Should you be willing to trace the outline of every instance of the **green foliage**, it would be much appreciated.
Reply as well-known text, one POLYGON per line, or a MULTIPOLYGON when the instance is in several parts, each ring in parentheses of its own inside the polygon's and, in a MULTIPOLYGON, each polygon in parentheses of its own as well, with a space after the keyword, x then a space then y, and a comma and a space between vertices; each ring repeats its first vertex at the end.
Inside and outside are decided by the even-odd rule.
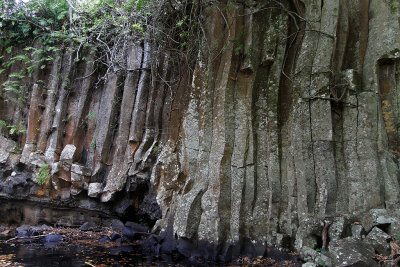
MULTIPOLYGON (((200 13, 203 5, 203 1, 181 0, 172 1, 166 0, 104 0, 94 1, 58 0, 31 0, 25 3, 19 0, 0 0, 0 47, 6 48, 8 53, 12 52, 15 46, 25 46, 24 51, 31 52, 32 56, 44 57, 50 52, 57 52, 61 46, 69 46, 76 50, 76 60, 80 60, 79 53, 82 47, 93 47, 99 50, 99 57, 97 61, 105 64, 109 67, 119 65, 124 57, 114 52, 125 45, 127 40, 140 42, 145 39, 154 41, 165 48, 174 48, 178 51, 187 52, 197 48, 201 29, 200 13), (45 47, 36 52, 33 46, 33 40, 37 41, 45 47)), ((20 59, 25 61, 29 60, 25 55, 18 55, 14 60, 20 59)))
POLYGON ((8 125, 4 120, 0 120, 0 129, 1 133, 4 133, 5 130, 7 130, 8 134, 12 135, 16 134, 17 135, 22 134, 26 134, 26 129, 24 129, 23 124, 23 122, 21 121, 16 125, 8 125))
POLYGON ((96 149, 96 144, 95 140, 92 140, 90 144, 90 146, 93 148, 91 149, 96 149))
POLYGON ((50 180, 51 177, 49 165, 47 164, 45 164, 39 168, 39 170, 38 175, 36 179, 36 183, 41 186, 48 180, 50 180))
MULTIPOLYGON (((18 72, 8 73, 8 79, 0 85, 0 95, 10 101, 16 104, 22 111, 29 96, 28 89, 31 87, 28 82, 35 70, 44 70, 46 67, 46 63, 53 60, 49 53, 57 53, 59 49, 56 45, 62 45, 67 38, 69 33, 65 27, 69 21, 69 6, 66 0, 31 0, 25 3, 19 0, 0 0, 0 51, 2 47, 8 55, 10 53, 10 58, 4 61, 1 66, 0 74, 4 73, 12 68, 10 67, 17 63, 18 72), (41 48, 34 48, 34 42, 42 44, 41 48)), ((11 128, 12 131, 17 131, 19 128, 11 128)))
POLYGON ((94 112, 89 112, 87 116, 85 118, 86 120, 90 120, 95 118, 96 117, 96 113, 94 112))
POLYGON ((8 125, 7 128, 9 128, 9 133, 10 135, 17 134, 26 134, 26 129, 23 128, 23 123, 21 120, 18 125, 8 125))
POLYGON ((35 38, 39 38, 46 42, 47 40, 47 34, 53 33, 59 31, 68 20, 69 8, 67 1, 63 0, 31 0, 25 3, 17 0, 0 0, 0 17, 1 21, 0 28, 0 46, 6 47, 11 44, 26 44, 26 42, 35 38))
POLYGON ((5 121, 4 120, 0 120, 0 131, 3 132, 3 130, 7 128, 7 125, 5 121))
MULTIPOLYGON (((19 105, 20 110, 24 110, 32 83, 32 75, 36 76, 46 70, 48 63, 53 61, 55 57, 69 49, 74 56, 73 60, 76 64, 87 59, 81 54, 83 50, 90 51, 95 54, 95 62, 107 68, 106 74, 110 70, 116 70, 127 69, 125 56, 121 51, 134 42, 139 43, 147 41, 160 52, 169 51, 169 61, 178 60, 182 58, 196 58, 186 56, 197 54, 202 32, 201 27, 201 12, 204 4, 202 0, 195 1, 191 0, 100 0, 96 1, 60 0, 30 0, 25 3, 20 0, 0 0, 0 48, 6 60, 0 58, 0 75, 8 78, 0 87, 0 96, 19 105), (18 71, 11 71, 11 66, 17 66, 18 71)), ((71 83, 68 78, 64 80, 68 87, 71 83)), ((155 68, 158 62, 154 61, 155 68)))
POLYGON ((12 151, 12 153, 19 154, 22 152, 22 148, 18 145, 14 146, 14 147, 12 151))
POLYGON ((73 114, 68 114, 65 119, 62 120, 62 122, 67 122, 71 119, 72 115, 73 114))
POLYGON ((396 14, 399 8, 399 4, 400 5, 398 1, 399 0, 390 0, 389 3, 390 9, 392 13, 396 14))
POLYGON ((318 243, 313 242, 315 243, 312 243, 312 245, 315 249, 315 251, 320 252, 324 252, 327 250, 324 248, 316 248, 317 244, 318 243))

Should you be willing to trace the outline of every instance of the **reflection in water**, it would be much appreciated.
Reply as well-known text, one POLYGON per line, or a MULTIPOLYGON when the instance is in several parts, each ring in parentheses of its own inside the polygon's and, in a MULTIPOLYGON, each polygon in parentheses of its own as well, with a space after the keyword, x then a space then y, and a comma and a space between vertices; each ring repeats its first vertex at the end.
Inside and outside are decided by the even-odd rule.
POLYGON ((140 254, 140 246, 124 245, 109 248, 76 243, 72 244, 64 242, 57 246, 50 248, 45 248, 43 244, 39 243, 6 244, 0 241, 0 255, 16 254, 11 260, 25 267, 49 267, 58 266, 65 267, 96 266, 169 266, 213 266, 216 264, 172 256, 168 255, 156 256, 147 256, 140 254))
MULTIPOLYGON (((67 267, 94 266, 98 267, 137 266, 224 266, 223 264, 195 258, 186 258, 179 254, 166 255, 168 254, 146 256, 141 253, 141 247, 137 244, 123 245, 118 243, 112 242, 105 243, 101 246, 96 240, 83 240, 63 241, 56 246, 48 248, 38 240, 24 240, 15 244, 8 244, 0 239, 0 266, 7 266, 12 267, 16 266, 33 267, 51 267, 56 266, 67 267), (2 265, 5 260, 8 265, 2 265)), ((300 266, 303 264, 298 260, 298 256, 282 252, 275 249, 266 249, 271 258, 239 259, 232 263, 227 263, 225 266, 231 266, 237 265, 244 266, 300 266)))

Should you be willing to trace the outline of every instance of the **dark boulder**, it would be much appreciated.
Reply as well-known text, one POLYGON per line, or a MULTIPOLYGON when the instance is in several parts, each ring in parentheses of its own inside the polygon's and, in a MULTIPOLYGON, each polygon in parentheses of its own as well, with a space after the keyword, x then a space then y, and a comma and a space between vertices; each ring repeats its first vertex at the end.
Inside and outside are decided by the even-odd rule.
POLYGON ((156 254, 156 255, 160 254, 160 250, 161 246, 160 244, 163 239, 159 235, 151 234, 147 239, 143 240, 141 244, 142 252, 144 254, 156 254))
POLYGON ((100 236, 99 242, 102 243, 110 242, 112 240, 107 236, 102 236, 101 238, 100 236))
POLYGON ((135 231, 140 232, 142 232, 147 233, 149 230, 150 229, 146 226, 136 223, 129 221, 125 223, 125 227, 128 227, 135 231))
POLYGON ((61 235, 57 235, 49 234, 50 235, 46 235, 42 240, 43 243, 45 248, 50 248, 54 247, 58 245, 63 241, 63 237, 61 235))
POLYGON ((27 173, 18 173, 18 174, 14 176, 10 176, 4 181, 2 183, 1 191, 2 191, 7 194, 14 197, 27 197, 30 193, 30 191, 33 185, 33 183, 31 180, 31 174, 27 173))
POLYGON ((87 231, 92 230, 95 226, 96 225, 92 222, 85 222, 79 229, 82 231, 87 231))
POLYGON ((130 199, 125 199, 119 203, 115 209, 115 210, 119 216, 121 216, 125 214, 128 208, 132 206, 134 202, 130 199))
POLYGON ((124 227, 124 225, 122 221, 115 219, 113 219, 111 223, 113 231, 118 232, 122 232, 122 231, 124 227))
POLYGON ((186 257, 188 258, 192 256, 192 255, 196 249, 191 240, 185 238, 181 238, 176 241, 176 248, 178 251, 180 253, 186 257))
POLYGON ((132 222, 127 222, 124 227, 122 233, 125 240, 130 241, 138 240, 142 238, 148 232, 149 228, 145 226, 132 222))
POLYGON ((48 234, 50 235, 46 235, 43 239, 43 242, 47 243, 50 242, 61 242, 63 239, 64 238, 60 235, 48 234))
POLYGON ((112 233, 111 237, 111 241, 115 241, 120 238, 121 238, 121 235, 117 233, 112 233))
POLYGON ((41 235, 43 232, 41 228, 40 227, 36 227, 27 225, 24 225, 17 228, 16 227, 17 237, 22 238, 30 237, 35 236, 41 235))

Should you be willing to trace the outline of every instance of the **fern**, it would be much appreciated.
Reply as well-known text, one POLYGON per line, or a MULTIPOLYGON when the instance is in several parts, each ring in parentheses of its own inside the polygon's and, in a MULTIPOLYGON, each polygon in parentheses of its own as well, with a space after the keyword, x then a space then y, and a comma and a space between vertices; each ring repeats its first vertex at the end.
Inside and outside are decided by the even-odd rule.
POLYGON ((51 177, 49 165, 47 164, 45 164, 41 167, 40 167, 38 175, 36 179, 36 183, 41 186, 47 181, 50 180, 51 177))

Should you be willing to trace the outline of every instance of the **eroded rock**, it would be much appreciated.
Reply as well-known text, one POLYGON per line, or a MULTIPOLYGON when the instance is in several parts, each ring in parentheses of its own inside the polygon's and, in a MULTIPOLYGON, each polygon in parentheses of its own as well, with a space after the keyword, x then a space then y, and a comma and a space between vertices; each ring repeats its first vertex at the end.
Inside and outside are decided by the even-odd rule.
POLYGON ((8 139, 2 136, 0 136, 0 163, 6 163, 9 157, 11 152, 13 151, 17 144, 16 142, 8 139))
POLYGON ((78 164, 75 163, 71 165, 71 172, 77 174, 85 176, 90 176, 91 174, 91 169, 85 166, 78 164))
POLYGON ((60 162, 66 162, 72 165, 72 161, 73 161, 76 149, 76 146, 71 144, 69 144, 65 146, 61 153, 60 158, 60 162))
POLYGON ((102 190, 102 184, 100 183, 89 183, 88 190, 88 196, 91 197, 97 197, 101 194, 102 190))
MULTIPOLYGON (((398 215, 389 214, 384 208, 395 210, 399 203, 398 164, 398 109, 399 37, 398 6, 389 1, 258 1, 220 1, 218 8, 205 6, 202 47, 208 48, 188 56, 196 62, 187 72, 182 73, 171 52, 155 53, 156 46, 146 40, 142 45, 128 41, 125 49, 117 49, 129 70, 97 71, 92 54, 82 50, 87 60, 74 66, 74 53, 69 49, 55 53, 53 62, 42 71, 41 76, 49 83, 45 91, 32 76, 33 85, 25 113, 18 116, 15 105, 0 99, 3 110, 0 119, 15 122, 26 117, 27 136, 11 136, 22 149, 21 162, 29 166, 19 166, 17 157, 11 161, 11 141, 0 136, 0 163, 4 165, 0 182, 0 193, 31 200, 39 195, 45 203, 86 203, 85 207, 94 209, 101 205, 98 201, 110 202, 108 212, 124 216, 132 209, 139 215, 157 221, 155 229, 162 232, 169 228, 168 238, 161 244, 165 251, 175 249, 173 237, 181 238, 180 250, 187 251, 190 245, 187 241, 212 243, 204 246, 204 254, 215 258, 216 248, 226 248, 221 257, 241 251, 250 255, 267 243, 283 246, 294 243, 296 250, 321 242, 324 219, 335 219, 328 232, 331 243, 340 242, 347 229, 343 217, 365 213, 361 225, 351 225, 352 235, 360 241, 364 236, 363 228, 372 235, 367 239, 375 240, 378 236, 374 227, 385 229, 392 235, 399 235, 398 215), (30 172, 37 172, 46 162, 51 165, 52 182, 39 189, 19 168, 33 168, 30 172), (93 84, 96 75, 104 75, 104 83, 93 84), (80 193, 88 189, 88 196, 80 193), (157 68, 153 68, 152 62, 157 62, 157 68)), ((359 263, 351 258, 366 251, 349 251, 352 264, 359 263)), ((62 217, 60 223, 73 224, 75 219, 62 217)), ((322 255, 305 251, 314 259, 322 255)), ((16 218, 21 214, 17 211, 11 217, 16 218)), ((368 264, 366 257, 359 264, 368 264)))

